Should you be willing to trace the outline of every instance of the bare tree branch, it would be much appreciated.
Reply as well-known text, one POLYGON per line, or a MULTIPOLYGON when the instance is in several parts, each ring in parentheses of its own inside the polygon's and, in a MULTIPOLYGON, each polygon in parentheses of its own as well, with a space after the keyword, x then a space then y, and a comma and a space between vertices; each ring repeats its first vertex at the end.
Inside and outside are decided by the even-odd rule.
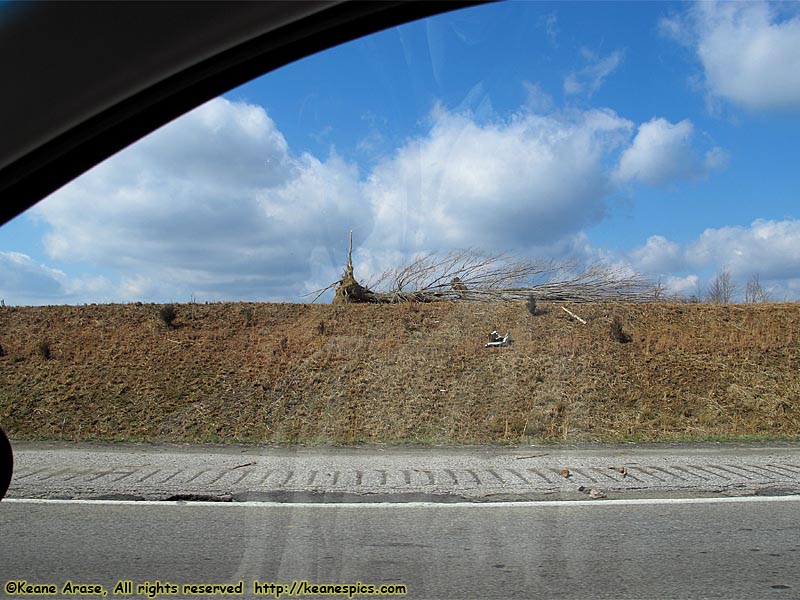
POLYGON ((723 270, 712 279, 707 290, 706 297, 707 302, 713 304, 723 304, 730 303, 733 297, 738 291, 738 285, 732 279, 729 270, 723 270))
POLYGON ((773 300, 772 296, 768 291, 764 289, 760 282, 760 276, 756 272, 746 284, 745 297, 745 303, 759 303, 772 302, 773 300))

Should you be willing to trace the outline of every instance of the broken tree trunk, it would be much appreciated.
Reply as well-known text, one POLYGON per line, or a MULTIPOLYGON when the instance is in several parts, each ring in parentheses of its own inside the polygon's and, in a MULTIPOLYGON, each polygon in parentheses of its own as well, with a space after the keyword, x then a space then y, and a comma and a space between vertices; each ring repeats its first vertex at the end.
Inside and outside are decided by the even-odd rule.
POLYGON ((358 283, 354 276, 354 272, 352 260, 352 230, 350 233, 350 241, 347 264, 342 278, 338 283, 332 304, 339 305, 349 303, 375 303, 380 301, 373 292, 358 283))

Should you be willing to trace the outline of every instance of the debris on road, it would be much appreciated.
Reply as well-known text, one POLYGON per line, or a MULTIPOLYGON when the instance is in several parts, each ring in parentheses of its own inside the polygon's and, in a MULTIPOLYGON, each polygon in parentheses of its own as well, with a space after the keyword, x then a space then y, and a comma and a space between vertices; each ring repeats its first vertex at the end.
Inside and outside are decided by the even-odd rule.
POLYGON ((569 478, 571 475, 570 471, 567 469, 565 468, 560 471, 561 476, 565 478, 569 478))
POLYGON ((520 456, 515 457, 516 460, 537 458, 547 456, 550 454, 548 453, 541 453, 539 454, 520 456))
POLYGON ((609 466, 609 469, 614 470, 622 474, 623 478, 624 478, 628 476, 628 472, 626 468, 627 467, 621 466, 622 467, 613 466, 609 466))
POLYGON ((245 467, 256 465, 256 461, 251 461, 253 462, 250 462, 230 467, 230 470, 233 470, 245 467))
POLYGON ((485 344, 485 347, 497 347, 509 345, 511 343, 510 334, 511 333, 507 332, 504 337, 501 337, 496 330, 489 333, 489 342, 485 344))
POLYGON ((595 488, 588 488, 584 486, 579 486, 578 491, 589 495, 590 498, 594 499, 598 499, 607 498, 607 495, 602 491, 595 488))

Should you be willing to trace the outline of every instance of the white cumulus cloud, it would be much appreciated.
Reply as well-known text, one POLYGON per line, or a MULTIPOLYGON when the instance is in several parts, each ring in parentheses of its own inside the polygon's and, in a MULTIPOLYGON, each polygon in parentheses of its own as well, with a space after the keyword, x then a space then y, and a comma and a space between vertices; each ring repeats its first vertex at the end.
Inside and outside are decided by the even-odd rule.
POLYGON ((659 235, 655 235, 648 238, 646 245, 635 249, 629 254, 634 263, 640 271, 650 273, 663 273, 681 270, 685 265, 685 260, 680 245, 659 235))
POLYGON ((38 304, 45 303, 49 300, 57 301, 64 297, 65 291, 66 274, 56 269, 49 268, 36 262, 28 255, 16 252, 0 252, 0 296, 7 304, 38 304))
POLYGON ((109 281, 101 276, 70 277, 61 270, 49 267, 36 261, 28 255, 17 252, 0 252, 0 298, 8 305, 32 305, 74 303, 83 301, 89 296, 95 301, 111 301, 117 297, 109 281))
POLYGON ((736 275, 743 276, 757 272, 768 279, 784 279, 800 277, 800 221, 791 219, 779 221, 758 219, 746 227, 737 226, 705 230, 699 238, 686 246, 686 257, 689 262, 700 265, 716 264, 723 265, 736 275))
POLYGON ((370 229, 370 216, 360 195, 358 170, 334 154, 324 161, 310 155, 292 156, 282 134, 261 107, 216 98, 113 157, 45 200, 33 210, 35 217, 48 223, 51 229, 44 239, 48 256, 64 261, 83 261, 120 270, 124 277, 117 293, 127 296, 134 292, 153 293, 158 287, 160 299, 188 298, 190 294, 207 299, 262 299, 266 289, 279 290, 282 297, 297 297, 314 267, 311 260, 314 248, 342 245, 349 229, 370 229))
POLYGON ((782 108, 800 108, 800 10, 796 3, 772 4, 764 2, 729 2, 709 1, 696 3, 685 15, 662 20, 660 26, 662 33, 694 49, 703 68, 708 91, 715 96, 727 99, 750 109, 758 110, 782 108))
POLYGON ((376 225, 368 241, 373 248, 409 251, 458 247, 511 248, 539 246, 551 243, 599 220, 604 213, 604 198, 610 189, 610 183, 603 167, 604 158, 627 140, 633 124, 610 111, 595 110, 568 115, 544 116, 521 114, 503 122, 479 124, 467 116, 439 110, 435 116, 435 123, 426 135, 409 141, 390 158, 376 167, 366 182, 365 193, 371 204, 376 225))
POLYGON ((669 275, 665 280, 662 280, 662 284, 665 288, 668 295, 675 295, 687 298, 694 296, 701 299, 702 293, 700 279, 696 274, 692 274, 682 277, 669 275))
POLYGON ((792 286, 792 281, 800 281, 800 220, 788 219, 778 221, 759 219, 746 226, 732 226, 707 229, 695 239, 680 244, 659 236, 650 236, 645 245, 629 252, 627 257, 635 269, 652 277, 667 276, 666 286, 674 292, 694 288, 702 288, 697 272, 712 274, 726 269, 741 286, 756 273, 773 289, 796 299, 797 291, 792 286), (690 275, 677 275, 682 272, 690 275))
POLYGON ((631 146, 624 151, 614 175, 615 179, 621 182, 637 180, 653 185, 659 185, 677 180, 694 178, 725 166, 727 159, 726 152, 717 146, 709 150, 701 160, 694 148, 694 127, 690 120, 684 120, 674 124, 662 118, 655 118, 648 122, 641 124, 631 146))

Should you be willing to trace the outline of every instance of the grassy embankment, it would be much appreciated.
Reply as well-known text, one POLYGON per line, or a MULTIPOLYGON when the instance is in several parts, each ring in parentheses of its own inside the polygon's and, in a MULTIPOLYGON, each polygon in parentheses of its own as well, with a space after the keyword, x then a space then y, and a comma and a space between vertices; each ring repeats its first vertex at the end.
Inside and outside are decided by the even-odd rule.
POLYGON ((577 440, 604 441, 725 438, 732 436, 794 437, 800 434, 800 304, 729 305, 627 304, 586 304, 569 306, 588 323, 575 322, 555 304, 542 305, 533 317, 522 303, 497 304, 457 303, 349 306, 225 303, 178 305, 174 329, 162 322, 157 305, 111 305, 0 308, 0 422, 13 438, 201 442, 276 442, 505 443, 577 440), (513 346, 489 349, 482 347, 490 330, 511 331, 513 346), (611 334, 613 318, 618 317, 631 341, 623 344, 611 334))

